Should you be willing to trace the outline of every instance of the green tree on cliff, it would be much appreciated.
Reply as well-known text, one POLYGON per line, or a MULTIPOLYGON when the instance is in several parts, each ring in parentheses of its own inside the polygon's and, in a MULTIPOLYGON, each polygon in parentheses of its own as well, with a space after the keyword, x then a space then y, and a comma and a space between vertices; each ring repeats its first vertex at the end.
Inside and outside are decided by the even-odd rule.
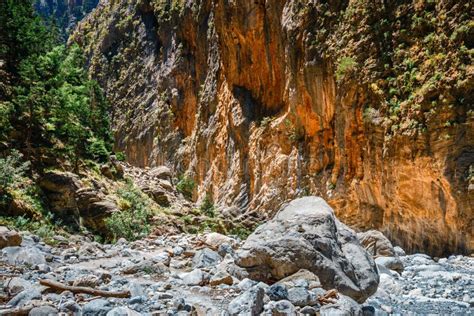
POLYGON ((7 147, 25 148, 26 157, 32 159, 46 151, 49 156, 69 160, 76 163, 81 158, 90 158, 98 160, 105 160, 111 148, 111 139, 108 120, 107 104, 97 83, 89 79, 84 67, 85 61, 81 50, 76 44, 69 47, 59 45, 53 31, 34 13, 31 1, 23 0, 19 1, 7 0, 0 3, 0 64, 8 76, 2 86, 4 93, 0 99, 0 111, 3 116, 0 131, 0 138, 7 147))

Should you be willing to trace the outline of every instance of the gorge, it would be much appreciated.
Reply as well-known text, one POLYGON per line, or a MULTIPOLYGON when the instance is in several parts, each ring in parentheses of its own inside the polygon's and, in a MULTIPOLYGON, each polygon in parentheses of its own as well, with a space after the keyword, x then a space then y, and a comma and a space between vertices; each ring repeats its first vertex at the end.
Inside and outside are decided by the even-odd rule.
POLYGON ((321 315, 375 316, 402 315, 474 315, 474 62, 474 2, 454 0, 329 0, 1 0, 0 5, 0 315, 148 316, 321 315))
POLYGON ((155 1, 137 0, 104 2, 78 26, 70 40, 82 46, 89 60, 89 71, 100 83, 112 103, 115 147, 124 151, 131 164, 151 167, 164 164, 195 181, 194 199, 199 201, 209 195, 219 207, 237 207, 237 213, 259 220, 271 217, 282 204, 298 196, 319 195, 327 199, 343 222, 359 229, 378 229, 409 251, 423 251, 436 255, 455 252, 469 253, 473 246, 473 169, 472 54, 472 3, 452 1, 429 2, 421 1, 374 4, 370 2, 334 1, 323 3, 316 1, 155 1))

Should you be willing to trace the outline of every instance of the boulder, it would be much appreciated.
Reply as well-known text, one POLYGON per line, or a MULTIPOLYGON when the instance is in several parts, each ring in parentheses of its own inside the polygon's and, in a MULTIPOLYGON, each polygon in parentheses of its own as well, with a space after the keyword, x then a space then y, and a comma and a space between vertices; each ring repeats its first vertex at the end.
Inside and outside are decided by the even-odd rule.
POLYGON ((375 263, 371 257, 360 244, 354 232, 336 218, 333 211, 322 198, 314 197, 304 197, 291 202, 271 220, 257 228, 255 232, 250 235, 241 248, 236 253, 236 263, 240 266, 246 268, 251 278, 268 282, 280 280, 302 269, 306 269, 317 275, 324 289, 336 288, 340 292, 362 302, 376 291, 379 279, 375 263))
POLYGON ((286 300, 282 300, 278 301, 272 301, 266 306, 265 311, 269 314, 267 315, 278 316, 292 316, 297 315, 295 307, 292 303, 286 300))
POLYGON ((170 180, 172 177, 172 173, 171 169, 165 166, 157 166, 159 167, 155 167, 150 170, 149 171, 150 176, 156 179, 170 180))
POLYGON ((288 290, 288 299, 293 305, 302 307, 312 305, 314 305, 318 303, 316 295, 305 288, 301 287, 295 287, 288 290))
POLYGON ((19 307, 23 306, 27 304, 31 301, 37 299, 41 299, 41 294, 38 289, 34 288, 28 288, 16 294, 13 298, 12 298, 8 301, 7 305, 9 305, 13 307, 19 307))
POLYGON ((113 307, 110 301, 105 299, 96 299, 91 301, 84 305, 82 312, 84 316, 105 316, 113 307))
POLYGON ((210 279, 210 285, 215 286, 223 284, 230 285, 234 284, 233 283, 233 279, 232 276, 228 273, 224 271, 218 271, 217 273, 213 275, 210 279))
POLYGON ((219 249, 220 246, 224 244, 228 244, 232 246, 236 244, 236 240, 232 238, 216 232, 211 232, 205 236, 204 243, 210 247, 211 248, 215 250, 219 249))
POLYGON ((22 241, 22 237, 21 236, 18 232, 11 230, 4 226, 0 226, 0 249, 7 247, 19 246, 20 245, 22 241))
POLYGON ((195 285, 198 286, 202 286, 208 283, 209 279, 209 275, 201 270, 199 269, 194 269, 193 271, 186 273, 185 273, 181 275, 181 279, 182 279, 184 284, 191 286, 195 285))
POLYGON ((394 248, 392 244, 388 239, 382 232, 375 230, 370 230, 365 232, 357 233, 357 237, 362 246, 373 256, 375 257, 379 256, 383 256, 392 257, 396 255, 394 248))
POLYGON ((317 287, 321 287, 321 283, 319 279, 315 274, 310 271, 302 269, 297 272, 285 278, 278 281, 278 284, 282 284, 289 288, 296 287, 307 287, 311 289, 317 287))
POLYGON ((243 294, 242 294, 230 302, 228 307, 228 311, 231 316, 242 315, 258 315, 262 312, 264 304, 264 300, 265 290, 259 286, 255 286, 245 291, 243 294))
POLYGON ((404 266, 402 262, 398 256, 396 257, 379 257, 375 259, 376 264, 382 266, 383 266, 390 270, 393 270, 401 274, 404 270, 404 266))
POLYGON ((34 247, 7 247, 2 250, 2 257, 6 259, 7 262, 12 265, 19 265, 36 266, 42 264, 46 264, 46 259, 44 255, 38 248, 34 247))
POLYGON ((275 301, 284 300, 288 299, 288 291, 285 285, 279 284, 278 283, 270 286, 266 291, 266 293, 270 299, 270 300, 275 301))
POLYGON ((157 203, 161 206, 166 207, 170 206, 171 204, 170 197, 169 199, 168 193, 170 193, 161 186, 154 183, 149 183, 145 186, 141 186, 142 191, 155 201, 157 203))
POLYGON ((322 306, 320 310, 320 315, 323 316, 347 315, 356 316, 362 315, 362 310, 360 305, 355 301, 349 297, 344 295, 339 295, 339 297, 335 303, 322 306))
POLYGON ((210 249, 206 248, 203 249, 196 252, 193 258, 192 263, 193 268, 204 268, 216 266, 222 259, 222 257, 216 252, 210 249))
POLYGON ((79 215, 76 200, 75 193, 82 185, 78 176, 74 173, 57 171, 49 171, 43 175, 39 182, 39 184, 47 196, 49 206, 52 212, 54 213, 67 225, 78 228, 80 226, 79 219, 79 215))

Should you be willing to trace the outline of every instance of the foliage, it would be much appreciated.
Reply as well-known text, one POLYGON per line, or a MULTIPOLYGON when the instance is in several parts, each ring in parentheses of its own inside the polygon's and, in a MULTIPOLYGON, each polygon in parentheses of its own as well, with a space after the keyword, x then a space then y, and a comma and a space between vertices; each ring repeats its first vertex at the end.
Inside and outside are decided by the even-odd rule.
POLYGON ((252 230, 246 227, 239 225, 238 225, 229 230, 229 235, 233 235, 238 236, 241 240, 245 240, 252 232, 252 230))
POLYGON ((190 199, 192 199, 195 185, 195 183, 193 179, 185 175, 181 175, 178 179, 178 182, 176 186, 177 191, 183 194, 185 198, 190 199))
POLYGON ((206 194, 205 198, 203 200, 201 205, 200 206, 200 211, 205 215, 212 218, 215 217, 215 207, 210 194, 206 194))
POLYGON ((53 223, 51 214, 47 214, 47 215, 39 219, 31 219, 23 216, 13 217, 0 216, 0 225, 8 227, 12 229, 16 229, 22 231, 28 231, 41 237, 45 243, 52 245, 58 244, 57 242, 53 237, 56 235, 66 235, 67 233, 61 228, 60 223, 53 223))
POLYGON ((23 155, 16 150, 12 150, 11 154, 5 158, 0 158, 0 192, 5 191, 10 188, 16 188, 24 181, 25 173, 29 168, 30 164, 31 163, 22 161, 23 155))
POLYGON ((111 236, 113 241, 123 237, 130 241, 139 239, 149 234, 151 229, 149 219, 151 215, 151 204, 148 198, 137 188, 129 181, 125 186, 117 190, 116 194, 119 198, 119 203, 120 211, 115 212, 105 220, 105 225, 108 232, 111 236))
POLYGON ((291 142, 298 142, 303 140, 304 138, 304 132, 300 129, 295 126, 289 119, 286 119, 284 122, 286 130, 286 134, 288 138, 291 142))
POLYGON ((75 44, 67 48, 63 45, 56 45, 58 40, 53 26, 47 24, 33 12, 32 0, 13 1, 7 0, 0 2, 0 61, 6 62, 3 66, 8 81, 1 82, 2 86, 11 85, 11 93, 0 96, 0 114, 1 118, 0 139, 7 146, 14 144, 19 148, 27 148, 29 157, 34 154, 37 147, 50 148, 47 154, 64 159, 69 159, 76 163, 81 158, 90 158, 102 161, 108 156, 111 148, 111 138, 107 103, 97 83, 89 79, 84 66, 85 62, 81 49, 75 44), (14 138, 10 135, 12 130, 24 130, 24 133, 15 134, 14 138))
POLYGON ((115 155, 118 161, 124 161, 126 160, 126 156, 124 152, 116 152, 115 155))
POLYGON ((357 65, 357 62, 351 57, 342 57, 339 61, 336 71, 336 81, 340 81, 346 77, 350 72, 354 70, 357 65))
POLYGON ((260 125, 261 127, 265 128, 272 122, 273 118, 271 117, 265 116, 267 117, 265 117, 261 120, 260 125))

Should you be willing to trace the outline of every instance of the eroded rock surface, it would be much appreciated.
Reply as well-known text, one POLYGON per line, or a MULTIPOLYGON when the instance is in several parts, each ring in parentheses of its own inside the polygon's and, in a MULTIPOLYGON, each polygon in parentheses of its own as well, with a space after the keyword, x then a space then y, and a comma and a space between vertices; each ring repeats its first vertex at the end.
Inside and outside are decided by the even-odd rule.
POLYGON ((129 161, 135 165, 153 167, 167 164, 178 174, 186 173, 195 182, 194 199, 200 201, 209 195, 216 204, 233 210, 237 220, 250 226, 273 215, 282 203, 307 194, 323 196, 335 210, 342 222, 363 230, 377 229, 408 251, 425 251, 438 256, 460 251, 468 254, 474 249, 472 229, 474 197, 473 156, 474 123, 471 109, 473 103, 472 34, 469 13, 474 8, 470 1, 394 2, 350 1, 224 1, 220 0, 182 1, 121 0, 101 2, 96 10, 81 22, 72 39, 83 47, 88 57, 91 75, 101 84, 113 106, 112 122, 115 132, 116 148, 125 152, 129 161))

